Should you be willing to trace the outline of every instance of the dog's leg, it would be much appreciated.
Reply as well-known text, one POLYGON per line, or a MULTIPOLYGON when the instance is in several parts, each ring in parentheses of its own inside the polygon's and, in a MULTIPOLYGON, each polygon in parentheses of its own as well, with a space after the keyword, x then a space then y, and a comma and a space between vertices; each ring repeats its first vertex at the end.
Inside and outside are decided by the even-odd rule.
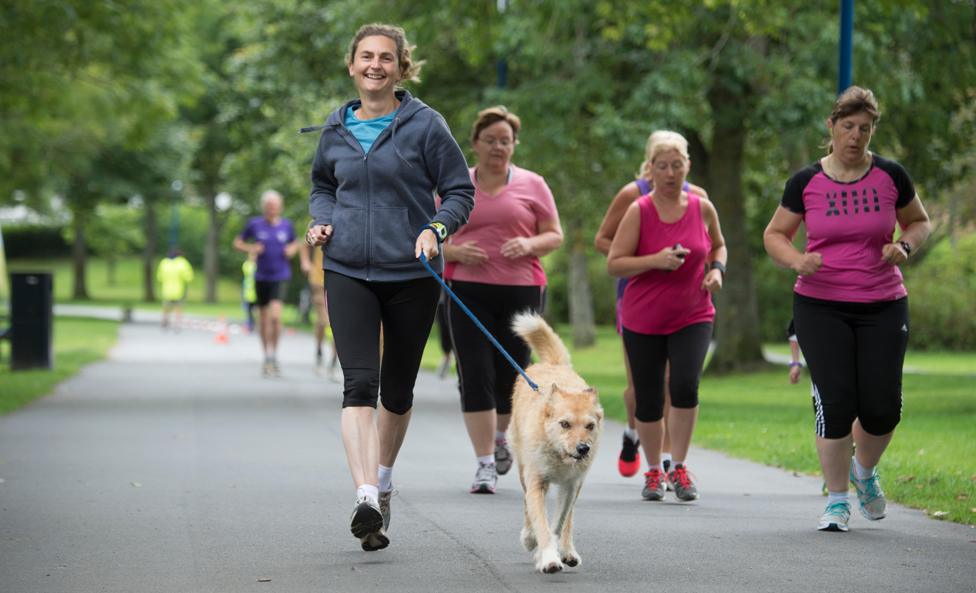
POLYGON ((562 570, 563 566, 558 553, 554 535, 550 530, 546 514, 545 499, 548 484, 533 472, 529 471, 526 476, 526 488, 525 492, 526 514, 537 541, 538 547, 535 552, 536 564, 536 569, 547 574, 554 573, 562 570))
POLYGON ((561 506, 558 524, 555 533, 559 538, 559 552, 562 562, 571 568, 581 564, 581 558, 575 549, 573 541, 573 514, 576 502, 582 485, 582 481, 574 483, 568 483, 560 487, 560 498, 561 506))
POLYGON ((519 477, 523 489, 524 497, 524 502, 523 506, 524 512, 524 525, 521 532, 520 540, 523 546, 527 551, 531 552, 535 550, 537 546, 537 541, 530 520, 528 508, 528 498, 523 466, 520 462, 518 465, 519 477))

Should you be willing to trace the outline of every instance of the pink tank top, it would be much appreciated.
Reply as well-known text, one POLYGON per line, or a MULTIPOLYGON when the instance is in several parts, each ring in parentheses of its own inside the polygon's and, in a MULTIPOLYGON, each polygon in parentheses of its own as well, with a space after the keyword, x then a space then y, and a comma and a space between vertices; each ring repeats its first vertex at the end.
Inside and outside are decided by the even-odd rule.
POLYGON ((672 334, 689 325, 714 321, 715 310, 709 293, 701 287, 705 272, 705 262, 713 246, 702 217, 700 199, 689 193, 687 208, 682 218, 673 223, 662 222, 652 201, 653 193, 638 199, 640 211, 640 233, 635 255, 650 255, 678 243, 691 251, 677 271, 649 270, 631 278, 626 287, 622 301, 622 323, 625 328, 635 333, 661 335, 672 334))

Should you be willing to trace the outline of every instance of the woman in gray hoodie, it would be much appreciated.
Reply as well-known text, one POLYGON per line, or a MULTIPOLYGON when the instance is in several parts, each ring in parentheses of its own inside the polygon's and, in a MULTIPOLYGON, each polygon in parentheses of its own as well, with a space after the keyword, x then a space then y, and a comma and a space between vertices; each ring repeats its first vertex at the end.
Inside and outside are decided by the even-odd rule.
POLYGON ((461 151, 442 115, 398 87, 400 82, 416 79, 421 65, 411 60, 411 48, 401 27, 376 24, 362 26, 350 43, 346 62, 359 96, 331 114, 323 128, 313 165, 310 211, 314 220, 306 235, 307 244, 324 247, 323 265, 334 338, 344 376, 344 395, 341 425, 347 459, 358 493, 351 521, 351 530, 365 551, 379 550, 389 545, 390 498, 394 492, 391 472, 410 420, 414 387, 423 351, 433 323, 441 288, 418 261, 422 253, 439 272, 444 268, 438 245, 465 223, 474 203, 474 189, 461 151), (380 365, 380 324, 385 342, 380 365), (435 207, 435 194, 440 197, 440 208, 435 207), (379 399, 378 419, 373 417, 379 399))

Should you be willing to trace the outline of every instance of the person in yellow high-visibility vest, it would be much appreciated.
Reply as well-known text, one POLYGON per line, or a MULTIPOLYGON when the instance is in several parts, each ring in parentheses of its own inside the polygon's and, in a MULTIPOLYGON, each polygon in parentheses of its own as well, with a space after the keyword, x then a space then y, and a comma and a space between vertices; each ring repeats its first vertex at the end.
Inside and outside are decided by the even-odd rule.
POLYGON ((174 327, 178 332, 182 317, 182 304, 186 297, 188 286, 193 278, 193 269, 191 265, 179 249, 174 247, 170 249, 167 257, 161 260, 157 268, 156 277, 161 286, 161 295, 163 306, 162 328, 167 328, 170 324, 170 313, 174 315, 174 327))
POLYGON ((243 280, 242 281, 242 306, 244 310, 246 318, 246 323, 248 332, 253 332, 254 328, 254 310, 257 300, 256 284, 255 275, 257 267, 256 261, 258 256, 253 253, 249 253, 247 259, 243 262, 242 267, 243 280))

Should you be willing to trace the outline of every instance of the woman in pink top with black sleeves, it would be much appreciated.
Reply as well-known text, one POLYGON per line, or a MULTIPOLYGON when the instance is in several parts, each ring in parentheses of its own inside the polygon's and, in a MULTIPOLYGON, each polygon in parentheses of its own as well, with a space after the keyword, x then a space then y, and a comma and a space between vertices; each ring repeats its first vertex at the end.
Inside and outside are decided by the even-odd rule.
POLYGON ((831 136, 828 155, 788 179, 782 200, 764 234, 765 248, 775 262, 797 272, 793 313, 797 338, 808 365, 813 385, 817 449, 828 492, 827 505, 818 525, 818 530, 847 532, 850 513, 848 482, 855 486, 861 512, 869 521, 885 518, 886 504, 876 468, 901 417, 901 377, 909 330, 907 295, 898 266, 927 239, 932 226, 907 172, 898 163, 873 154, 867 149, 881 113, 872 91, 854 86, 840 94, 826 123, 831 136), (807 246, 802 253, 791 242, 801 223, 807 228, 807 246), (893 239, 895 225, 902 227, 898 241, 893 239), (857 446, 852 460, 851 448, 857 446))
POLYGON ((649 466, 641 496, 647 500, 663 500, 667 479, 679 500, 689 501, 698 498, 698 489, 685 464, 698 411, 698 387, 711 336, 715 310, 710 296, 722 288, 727 253, 717 213, 712 203, 682 189, 690 166, 686 139, 675 132, 655 132, 649 151, 654 191, 629 205, 610 246, 607 268, 611 275, 629 279, 620 305, 623 339, 634 382, 637 430, 649 466), (670 433, 673 465, 666 475, 661 460, 663 423, 665 368, 669 363, 671 404, 667 424, 670 433))
MULTIPOLYGON (((542 176, 513 165, 511 161, 521 124, 519 118, 504 107, 496 106, 481 111, 474 124, 471 139, 477 162, 470 172, 475 188, 475 205, 466 225, 443 246, 446 261, 445 278, 460 298, 520 365, 526 366, 530 358, 529 347, 509 328, 513 314, 528 310, 541 311, 546 277, 539 259, 562 245, 563 235, 552 193, 542 176)), ((452 302, 448 300, 448 318, 456 356, 462 407, 465 422, 478 462, 475 479, 470 489, 471 493, 494 493, 498 475, 507 473, 513 463, 505 436, 511 413, 511 393, 517 373, 484 337, 469 318, 452 302)))

